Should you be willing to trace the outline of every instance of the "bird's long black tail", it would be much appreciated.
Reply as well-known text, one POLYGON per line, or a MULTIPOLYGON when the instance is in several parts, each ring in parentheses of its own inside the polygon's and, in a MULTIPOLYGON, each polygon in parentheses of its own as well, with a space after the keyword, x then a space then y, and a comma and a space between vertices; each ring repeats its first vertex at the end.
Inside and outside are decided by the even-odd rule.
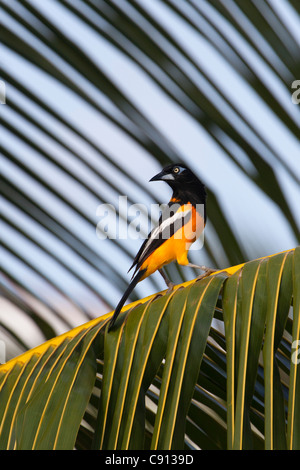
POLYGON ((139 271, 138 272, 134 277, 130 283, 128 287, 124 293, 118 304, 110 321, 108 328, 108 332, 111 330, 123 306, 130 294, 137 284, 141 279, 145 272, 145 269, 139 271))

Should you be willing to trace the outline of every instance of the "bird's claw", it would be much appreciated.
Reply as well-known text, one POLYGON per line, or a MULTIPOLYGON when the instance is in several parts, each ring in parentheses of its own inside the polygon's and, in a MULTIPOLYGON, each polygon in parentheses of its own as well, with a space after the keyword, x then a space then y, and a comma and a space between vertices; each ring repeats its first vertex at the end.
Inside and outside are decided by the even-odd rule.
POLYGON ((217 270, 215 269, 209 268, 205 268, 204 271, 206 271, 202 274, 198 276, 197 276, 196 280, 199 280, 204 278, 215 272, 217 272, 217 270))

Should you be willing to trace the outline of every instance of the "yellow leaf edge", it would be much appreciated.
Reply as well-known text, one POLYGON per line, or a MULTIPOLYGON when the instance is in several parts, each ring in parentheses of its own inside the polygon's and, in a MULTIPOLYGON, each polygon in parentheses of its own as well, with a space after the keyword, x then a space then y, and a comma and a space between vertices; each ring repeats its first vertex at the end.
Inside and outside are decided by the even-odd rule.
MULTIPOLYGON (((87 322, 74 328, 35 347, 8 361, 0 366, 0 372, 7 372, 14 367, 15 363, 23 364, 27 362, 34 354, 41 355, 51 346, 57 347, 66 339, 70 339, 74 337, 83 330, 97 325, 100 321, 104 321, 110 318, 114 311, 108 313, 87 322)), ((146 302, 156 296, 166 294, 166 290, 162 291, 151 295, 124 306, 122 312, 133 308, 138 305, 146 302)), ((215 272, 209 275, 212 276, 224 272, 231 276, 244 266, 248 262, 226 268, 215 272)), ((177 284, 173 289, 176 290, 182 287, 186 287, 195 282, 197 278, 190 281, 185 282, 181 284, 177 284)), ((258 259, 270 258, 279 254, 293 251, 296 249, 294 248, 282 252, 267 256, 258 259)))

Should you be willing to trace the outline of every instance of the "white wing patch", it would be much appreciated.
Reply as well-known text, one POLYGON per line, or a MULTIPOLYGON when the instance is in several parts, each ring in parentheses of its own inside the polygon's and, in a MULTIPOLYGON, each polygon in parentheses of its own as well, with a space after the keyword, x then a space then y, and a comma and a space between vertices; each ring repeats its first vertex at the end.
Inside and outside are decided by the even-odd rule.
POLYGON ((140 256, 140 259, 142 259, 151 244, 153 240, 161 238, 166 240, 170 238, 172 232, 177 231, 177 229, 174 230, 174 225, 178 226, 178 229, 184 225, 183 221, 186 217, 191 215, 192 211, 192 206, 184 211, 179 211, 175 212, 172 216, 166 218, 161 220, 163 221, 155 228, 151 232, 143 251, 140 256), (164 237, 162 235, 164 231, 164 237))

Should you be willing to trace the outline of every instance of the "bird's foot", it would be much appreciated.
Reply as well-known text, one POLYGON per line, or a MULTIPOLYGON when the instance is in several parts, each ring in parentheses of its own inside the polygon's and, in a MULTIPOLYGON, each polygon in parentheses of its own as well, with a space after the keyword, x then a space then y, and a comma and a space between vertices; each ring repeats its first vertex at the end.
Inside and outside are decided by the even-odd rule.
POLYGON ((200 275, 196 278, 198 280, 208 276, 213 273, 216 272, 217 272, 217 270, 212 268, 209 268, 203 265, 197 265, 190 263, 186 266, 199 269, 203 271, 204 271, 204 273, 200 275))
POLYGON ((176 284, 170 281, 169 282, 167 285, 168 286, 167 293, 168 294, 172 292, 176 284))
POLYGON ((204 272, 204 273, 196 277, 198 278, 195 279, 199 280, 204 278, 215 272, 217 272, 217 270, 212 268, 204 267, 206 266, 201 266, 201 270, 205 271, 204 272))

